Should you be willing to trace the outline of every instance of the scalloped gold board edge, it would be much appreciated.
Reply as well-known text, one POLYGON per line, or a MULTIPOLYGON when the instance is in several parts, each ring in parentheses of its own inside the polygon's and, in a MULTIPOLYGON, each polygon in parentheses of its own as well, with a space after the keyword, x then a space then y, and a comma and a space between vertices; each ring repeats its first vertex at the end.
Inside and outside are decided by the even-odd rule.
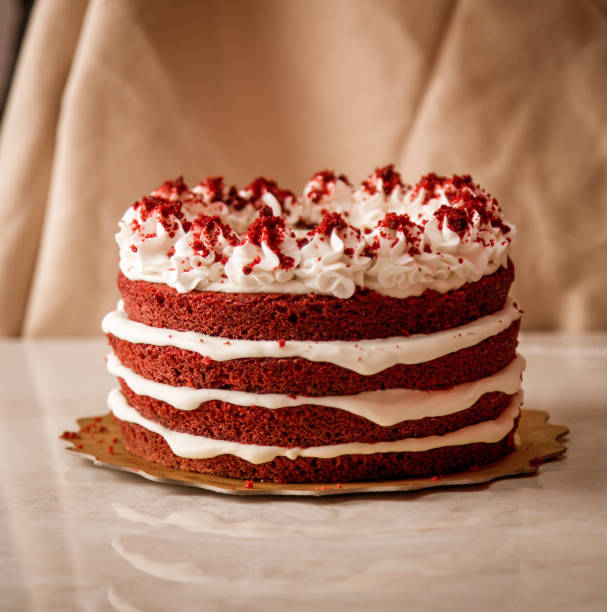
POLYGON ((255 481, 251 487, 251 481, 238 480, 182 471, 150 462, 129 453, 123 445, 119 426, 109 413, 105 415, 77 419, 80 430, 65 439, 73 445, 66 448, 92 460, 97 465, 133 473, 156 482, 196 487, 220 493, 240 495, 294 495, 319 496, 343 494, 411 491, 439 487, 482 484, 505 477, 536 473, 540 464, 565 452, 567 447, 559 440, 570 431, 567 427, 548 423, 549 413, 542 411, 523 409, 518 431, 520 442, 514 452, 498 462, 473 470, 438 476, 387 481, 315 484, 276 484, 255 481))

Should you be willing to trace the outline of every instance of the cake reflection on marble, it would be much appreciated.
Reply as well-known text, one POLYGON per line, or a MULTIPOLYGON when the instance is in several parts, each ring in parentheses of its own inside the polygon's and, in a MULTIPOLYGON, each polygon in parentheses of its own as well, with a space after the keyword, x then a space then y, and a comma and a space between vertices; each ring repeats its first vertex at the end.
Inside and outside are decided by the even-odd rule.
POLYGON ((410 187, 391 166, 378 169, 356 189, 345 176, 323 170, 312 177, 299 197, 260 177, 241 191, 212 176, 190 190, 182 180, 169 181, 130 207, 122 218, 116 239, 120 249, 118 284, 122 300, 101 324, 112 348, 106 363, 120 385, 109 394, 108 405, 119 423, 126 448, 134 454, 174 468, 236 479, 311 483, 393 479, 439 475, 495 462, 513 450, 522 399, 521 380, 525 360, 516 353, 521 311, 509 293, 515 271, 508 254, 515 229, 505 221, 497 200, 466 176, 441 177, 431 173, 410 187))

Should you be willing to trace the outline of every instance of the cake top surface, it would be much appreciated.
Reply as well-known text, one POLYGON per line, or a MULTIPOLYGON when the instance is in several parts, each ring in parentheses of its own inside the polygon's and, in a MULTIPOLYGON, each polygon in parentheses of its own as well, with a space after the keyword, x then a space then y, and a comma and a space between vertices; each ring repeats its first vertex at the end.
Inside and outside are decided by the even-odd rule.
POLYGON ((411 186, 404 181, 392 164, 376 170, 356 189, 345 175, 326 170, 314 174, 300 196, 279 187, 275 181, 259 177, 242 189, 227 185, 222 177, 209 177, 190 189, 181 178, 168 181, 129 208, 120 221, 116 240, 120 248, 120 269, 128 279, 164 283, 181 292, 206 291, 277 293, 322 293, 345 299, 361 288, 400 298, 421 294, 429 288, 444 293, 490 274, 506 264, 515 227, 505 221, 497 200, 466 175, 446 177, 430 173, 411 186))

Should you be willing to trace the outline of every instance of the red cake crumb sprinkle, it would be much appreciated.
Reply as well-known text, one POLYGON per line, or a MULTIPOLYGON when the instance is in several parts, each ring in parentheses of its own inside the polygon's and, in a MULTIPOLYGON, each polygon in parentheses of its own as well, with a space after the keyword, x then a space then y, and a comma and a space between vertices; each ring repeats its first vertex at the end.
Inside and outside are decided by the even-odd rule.
POLYGON ((453 175, 450 182, 456 189, 460 190, 466 187, 470 189, 474 189, 476 187, 471 176, 469 175, 453 175))
POLYGON ((308 235, 311 236, 315 234, 322 236, 330 236, 332 232, 336 230, 347 229, 349 228, 358 233, 360 233, 357 229, 350 226, 348 224, 339 213, 335 212, 329 213, 323 211, 323 217, 321 222, 314 228, 310 231, 308 235))
POLYGON ((352 185, 346 175, 342 174, 337 176, 334 171, 328 170, 324 170, 317 173, 311 178, 310 183, 317 183, 306 193, 306 197, 314 203, 319 203, 325 195, 330 195, 334 190, 336 182, 340 180, 350 186, 352 185))
POLYGON ((184 180, 182 175, 173 180, 167 180, 158 188, 154 190, 153 195, 159 198, 169 200, 174 199, 178 199, 180 195, 190 190, 184 180))
POLYGON ((63 439, 68 440, 79 438, 79 435, 75 432, 65 431, 59 436, 63 439))
POLYGON ((282 338, 278 340, 278 344, 280 348, 283 348, 285 346, 286 342, 287 341, 283 338, 282 338))
POLYGON ((251 274, 254 267, 259 264, 261 260, 261 256, 258 256, 254 258, 252 262, 243 266, 243 272, 246 276, 251 274))
POLYGON ((341 483, 337 483, 336 486, 337 490, 338 489, 344 488, 343 487, 341 483))
POLYGON ((222 201, 225 189, 224 180, 222 176, 211 177, 209 176, 199 183, 199 186, 207 192, 209 202, 222 201))
POLYGON ((239 238, 229 225, 223 223, 219 216, 200 215, 192 224, 190 231, 192 238, 190 245, 195 252, 201 254, 204 258, 208 255, 211 249, 216 251, 215 256, 215 261, 219 261, 222 258, 216 250, 219 246, 219 238, 222 237, 230 244, 234 246, 239 243, 239 238))
MULTIPOLYGON (((158 220, 162 225, 169 236, 173 237, 178 229, 180 224, 187 233, 191 224, 185 218, 179 201, 172 202, 153 196, 144 196, 142 200, 133 205, 134 210, 139 210, 141 218, 145 222, 151 215, 155 214, 158 220)), ((155 236, 151 235, 143 238, 155 236)))
POLYGON ((447 205, 443 205, 434 213, 435 217, 439 220, 441 229, 446 225, 461 238, 469 228, 469 222, 470 220, 468 212, 464 210, 454 208, 447 205))
MULTIPOLYGON (((240 196, 236 187, 234 186, 227 188, 222 176, 217 176, 213 177, 209 176, 199 183, 199 187, 205 192, 203 198, 210 203, 217 202, 222 202, 236 210, 243 208, 247 203, 245 199, 240 196)), ((192 194, 194 197, 198 194, 192 194)))
POLYGON ((435 482, 441 479, 440 478, 440 477, 436 475, 434 476, 432 476, 431 480, 435 482))
POLYGON ((424 197, 423 204, 425 204, 435 196, 437 187, 443 186, 447 179, 434 173, 429 173, 421 178, 414 188, 413 195, 416 196, 424 188, 424 197))
POLYGON ((111 444, 107 449, 108 454, 113 455, 114 453, 114 448, 111 444))
POLYGON ((83 444, 78 444, 77 447, 79 449, 83 449, 83 444))
POLYGON ((412 193, 414 197, 424 188, 424 199, 422 203, 425 204, 437 195, 437 189, 442 188, 445 195, 449 200, 450 204, 441 206, 434 215, 441 223, 441 228, 445 224, 461 238, 471 225, 475 213, 479 215, 483 224, 498 228, 507 235, 512 229, 501 220, 501 211, 497 200, 483 192, 479 186, 475 184, 469 175, 454 175, 449 178, 432 173, 423 177, 415 186, 412 193))
POLYGON ((437 195, 437 189, 442 188, 447 196, 452 196, 463 190, 470 192, 480 191, 480 187, 474 184, 470 175, 454 175, 450 178, 433 173, 429 173, 421 178, 414 188, 412 194, 415 198, 423 188, 425 190, 423 204, 427 204, 431 199, 437 195))
POLYGON ((276 181, 267 179, 263 177, 258 177, 247 186, 244 191, 249 194, 248 200, 254 203, 259 201, 266 193, 270 193, 282 204, 288 199, 295 199, 295 195, 289 190, 284 190, 278 187, 276 181))
POLYGON ((254 488, 254 483, 252 480, 249 480, 245 481, 245 487, 246 489, 250 489, 254 488))
POLYGON ((362 183, 364 191, 373 196, 378 190, 376 182, 381 179, 382 181, 382 189, 385 195, 390 195, 397 186, 404 187, 401 176, 398 172, 394 170, 394 164, 390 164, 381 168, 377 168, 374 173, 362 183))
MULTIPOLYGON (((475 197, 470 194, 466 194, 462 196, 457 196, 453 198, 450 206, 442 205, 435 213, 435 217, 441 222, 441 229, 445 224, 461 238, 470 227, 473 221, 474 213, 479 215, 482 223, 499 228, 504 234, 508 234, 512 229, 502 222, 497 213, 492 209, 492 205, 487 204, 487 199, 483 196, 479 197, 475 197)), ((494 246, 494 239, 488 245, 480 238, 476 240, 486 246, 494 246)))
POLYGON ((95 417, 95 422, 100 422, 102 421, 102 417, 95 417))
POLYGON ((112 439, 112 441, 114 444, 118 442, 118 437, 117 439, 116 437, 112 439))
MULTIPOLYGON (((421 247, 421 229, 417 224, 413 222, 407 214, 399 215, 393 212, 387 214, 376 224, 383 238, 388 238, 389 236, 381 231, 384 228, 403 233, 409 245, 408 254, 412 256, 421 254, 420 245, 421 247)), ((371 251, 379 249, 379 240, 376 238, 369 247, 371 251)))
MULTIPOLYGON (((286 233, 286 228, 284 219, 278 216, 274 216, 272 210, 269 206, 264 206, 261 210, 258 216, 251 224, 248 229, 244 239, 240 244, 244 244, 247 240, 254 245, 259 246, 264 242, 276 255, 279 261, 279 267, 283 269, 288 270, 294 267, 295 261, 293 258, 286 255, 280 250, 280 246, 284 241, 286 233)), ((261 257, 256 257, 251 263, 243 266, 243 274, 250 274, 254 266, 261 262, 261 257)))

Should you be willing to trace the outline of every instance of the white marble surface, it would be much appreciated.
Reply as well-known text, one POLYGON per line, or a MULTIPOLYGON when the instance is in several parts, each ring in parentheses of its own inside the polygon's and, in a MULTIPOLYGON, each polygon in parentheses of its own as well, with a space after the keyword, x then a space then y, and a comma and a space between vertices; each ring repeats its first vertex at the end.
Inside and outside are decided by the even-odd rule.
POLYGON ((74 418, 104 412, 105 392, 113 385, 103 366, 103 341, 0 341, 0 383, 2 419, 0 434, 0 609, 12 610, 358 610, 607 610, 607 335, 566 336, 532 334, 523 338, 521 351, 529 359, 525 383, 528 407, 550 411, 553 422, 570 426, 567 458, 543 465, 538 476, 503 480, 486 486, 416 493, 312 499, 234 498, 186 488, 156 484, 128 474, 100 468, 64 450, 66 443, 57 438, 64 429, 74 429, 74 418))

